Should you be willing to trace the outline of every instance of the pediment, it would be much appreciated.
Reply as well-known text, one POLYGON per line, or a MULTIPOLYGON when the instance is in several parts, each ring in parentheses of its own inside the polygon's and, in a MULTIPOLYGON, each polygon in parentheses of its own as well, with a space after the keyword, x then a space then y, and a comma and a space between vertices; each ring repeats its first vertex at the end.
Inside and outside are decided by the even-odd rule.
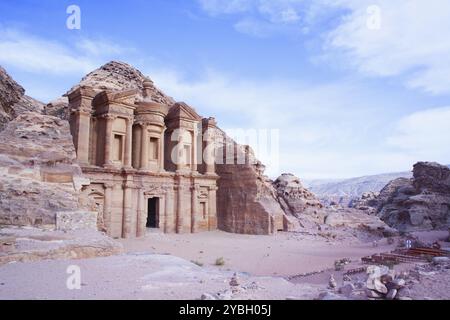
POLYGON ((180 118, 179 119, 187 120, 198 121, 202 120, 202 117, 191 107, 182 101, 181 103, 177 103, 172 106, 170 110, 167 118, 168 120, 180 118))

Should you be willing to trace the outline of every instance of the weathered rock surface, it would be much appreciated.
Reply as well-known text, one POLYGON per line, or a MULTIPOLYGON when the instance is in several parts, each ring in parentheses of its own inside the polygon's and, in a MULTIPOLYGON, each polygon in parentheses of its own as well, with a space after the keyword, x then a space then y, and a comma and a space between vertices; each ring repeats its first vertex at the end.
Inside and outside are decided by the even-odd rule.
POLYGON ((54 225, 56 221, 56 212, 75 210, 79 209, 78 198, 78 191, 74 186, 74 177, 81 176, 81 170, 75 161, 75 151, 67 122, 57 118, 32 112, 28 112, 21 115, 7 124, 6 128, 0 133, 0 224, 11 225, 54 225))
POLYGON ((364 193, 378 192, 389 182, 399 177, 408 178, 412 176, 411 172, 400 172, 398 173, 389 173, 367 176, 357 177, 348 179, 326 180, 305 180, 304 185, 319 198, 322 203, 326 205, 337 204, 346 207, 350 206, 354 201, 360 199, 364 193))
POLYGON ((123 252, 123 246, 109 237, 94 230, 71 230, 61 231, 45 230, 28 227, 22 228, 16 227, 0 228, 0 265, 13 262, 26 262, 50 259, 83 259, 97 257, 102 257, 117 254, 123 252))
POLYGON ((323 223, 326 215, 325 210, 323 210, 323 206, 313 193, 306 189, 301 183, 300 179, 292 174, 283 174, 275 180, 273 184, 277 192, 279 202, 285 212, 294 216, 299 219, 309 219, 317 223, 323 223))
MULTIPOLYGON (((108 63, 90 73, 83 78, 79 84, 79 86, 86 86, 101 90, 113 90, 117 91, 120 90, 139 89, 139 92, 143 92, 145 81, 154 83, 146 77, 138 70, 127 63, 115 61, 112 61, 108 63)), ((150 89, 149 95, 152 101, 170 106, 171 106, 176 102, 172 98, 166 95, 160 90, 153 85, 150 89)), ((140 96, 139 98, 144 98, 140 96)))
POLYGON ((251 149, 247 146, 243 146, 238 144, 227 136, 220 128, 217 132, 218 136, 216 140, 220 147, 227 149, 226 144, 231 144, 235 151, 231 161, 227 161, 226 156, 226 152, 223 152, 224 158, 221 164, 216 164, 216 171, 220 178, 218 181, 218 200, 217 204, 218 210, 218 224, 219 228, 225 231, 237 233, 258 234, 271 234, 280 230, 292 230, 298 228, 298 223, 294 218, 285 213, 277 200, 277 193, 271 182, 264 174, 264 165, 256 159, 251 149), (240 164, 239 159, 245 159, 245 163, 240 164))
POLYGON ((25 90, 10 77, 6 71, 0 65, 0 131, 4 129, 7 123, 19 115, 25 112, 32 111, 42 113, 44 106, 42 103, 32 98, 25 95, 25 90))
POLYGON ((349 205, 352 208, 360 210, 366 211, 367 214, 374 214, 376 213, 376 209, 375 209, 378 205, 378 198, 380 194, 379 192, 365 192, 361 197, 361 198, 353 200, 349 205))
POLYGON ((392 236, 397 234, 396 230, 390 227, 378 217, 364 213, 363 211, 349 208, 339 208, 337 209, 329 209, 327 215, 325 219, 325 223, 330 226, 335 228, 342 227, 353 229, 357 229, 361 231, 366 231, 372 234, 378 235, 382 237, 392 236))
POLYGON ((450 168, 436 163, 420 162, 414 165, 413 174, 413 179, 397 179, 388 184, 380 193, 376 202, 378 215, 389 225, 403 231, 428 230, 446 228, 450 227, 450 168))

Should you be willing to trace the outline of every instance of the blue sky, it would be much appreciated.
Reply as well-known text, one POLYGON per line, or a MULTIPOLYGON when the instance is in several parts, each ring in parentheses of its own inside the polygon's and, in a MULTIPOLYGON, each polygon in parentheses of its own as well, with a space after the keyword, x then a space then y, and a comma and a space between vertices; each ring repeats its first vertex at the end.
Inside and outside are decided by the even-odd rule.
POLYGON ((66 1, 47 0, 23 1, 1 0, 0 5, 0 63, 27 90, 27 94, 47 102, 64 93, 90 71, 111 60, 120 60, 130 63, 152 78, 159 87, 177 100, 186 101, 204 116, 215 116, 223 129, 277 129, 280 133, 279 165, 263 158, 268 165, 268 174, 273 177, 282 172, 292 172, 302 178, 341 178, 385 172, 409 170, 416 161, 450 162, 450 2, 443 0, 413 0, 400 2, 389 0, 196 0, 66 1), (67 7, 74 4, 81 8, 81 30, 70 30, 66 27, 67 7))

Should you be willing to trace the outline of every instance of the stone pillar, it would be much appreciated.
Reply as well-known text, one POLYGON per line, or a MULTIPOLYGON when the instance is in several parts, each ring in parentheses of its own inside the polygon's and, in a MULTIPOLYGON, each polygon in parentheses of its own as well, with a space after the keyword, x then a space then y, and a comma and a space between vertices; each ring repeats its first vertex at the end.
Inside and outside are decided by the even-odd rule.
POLYGON ((184 148, 182 138, 184 133, 183 129, 180 128, 178 131, 178 135, 175 148, 177 148, 176 153, 176 162, 177 160, 176 167, 176 171, 182 171, 183 169, 184 163, 184 159, 182 159, 181 155, 184 154, 184 148))
POLYGON ((182 212, 183 207, 182 203, 183 197, 183 187, 180 185, 178 185, 176 189, 177 191, 177 203, 176 218, 177 216, 176 223, 176 232, 178 233, 182 233, 183 231, 184 222, 183 211, 182 212))
POLYGON ((141 124, 142 129, 141 136, 141 154, 140 169, 143 170, 147 170, 148 168, 148 160, 149 162, 148 155, 148 133, 147 126, 146 122, 141 124))
POLYGON ((104 186, 104 221, 107 235, 110 236, 112 235, 112 225, 111 206, 112 201, 113 193, 112 195, 113 184, 111 183, 105 183, 104 186))
POLYGON ((123 186, 124 195, 123 210, 123 214, 122 237, 125 238, 131 238, 135 236, 131 232, 132 228, 131 224, 132 220, 133 208, 132 194, 134 187, 133 183, 130 181, 126 181, 123 186))
POLYGON ((161 172, 165 171, 164 166, 164 155, 165 157, 164 151, 165 153, 164 147, 164 143, 165 133, 166 129, 163 129, 159 140, 159 169, 161 172))
POLYGON ((131 168, 132 150, 132 134, 133 118, 129 117, 131 118, 127 118, 127 127, 125 141, 125 147, 124 162, 124 166, 127 168, 131 168))
POLYGON ((105 166, 109 166, 113 165, 112 158, 111 160, 112 140, 112 128, 115 117, 111 115, 108 115, 104 117, 106 122, 105 131, 105 142, 104 149, 105 147, 104 154, 104 162, 105 166))
POLYGON ((214 118, 204 118, 202 121, 203 138, 205 142, 205 150, 201 153, 204 157, 205 169, 205 174, 210 175, 215 174, 215 155, 216 157, 215 150, 215 138, 216 122, 214 118))
POLYGON ((197 166, 198 162, 197 155, 197 136, 198 132, 197 131, 197 127, 195 123, 194 126, 192 133, 192 147, 191 154, 191 169, 193 172, 197 172, 197 166))
POLYGON ((137 207, 138 205, 137 214, 137 237, 141 237, 145 236, 146 232, 146 217, 145 210, 146 212, 145 205, 145 198, 143 194, 143 189, 139 189, 137 190, 138 194, 138 200, 137 207))
POLYGON ((78 123, 78 137, 76 146, 77 158, 80 165, 89 165, 89 157, 90 135, 90 124, 91 120, 90 117, 90 113, 83 111, 77 111, 78 123))
POLYGON ((173 213, 173 197, 171 189, 173 190, 173 188, 167 187, 166 188, 165 199, 164 226, 164 233, 169 233, 170 231, 170 224, 172 223, 173 213))
POLYGON ((195 184, 192 188, 191 205, 191 233, 196 233, 197 231, 197 227, 198 209, 198 197, 199 185, 195 184))
POLYGON ((216 197, 218 188, 215 186, 209 187, 208 211, 208 226, 210 231, 212 230, 216 230, 217 228, 217 201, 216 197))

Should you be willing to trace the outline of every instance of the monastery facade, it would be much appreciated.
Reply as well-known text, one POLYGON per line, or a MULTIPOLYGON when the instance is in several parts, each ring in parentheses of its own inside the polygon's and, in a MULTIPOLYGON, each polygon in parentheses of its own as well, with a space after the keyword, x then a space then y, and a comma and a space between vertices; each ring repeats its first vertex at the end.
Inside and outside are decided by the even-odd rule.
POLYGON ((117 238, 139 237, 145 235, 147 228, 158 228, 167 233, 191 233, 217 229, 217 218, 216 197, 218 176, 215 169, 213 150, 213 133, 217 125, 213 118, 202 118, 190 107, 182 102, 169 106, 151 101, 150 97, 151 81, 145 81, 142 96, 137 90, 119 91, 100 91, 87 87, 79 87, 68 93, 70 109, 70 125, 79 163, 84 174, 92 181, 83 191, 89 198, 94 199, 100 213, 101 224, 109 236, 117 238))

